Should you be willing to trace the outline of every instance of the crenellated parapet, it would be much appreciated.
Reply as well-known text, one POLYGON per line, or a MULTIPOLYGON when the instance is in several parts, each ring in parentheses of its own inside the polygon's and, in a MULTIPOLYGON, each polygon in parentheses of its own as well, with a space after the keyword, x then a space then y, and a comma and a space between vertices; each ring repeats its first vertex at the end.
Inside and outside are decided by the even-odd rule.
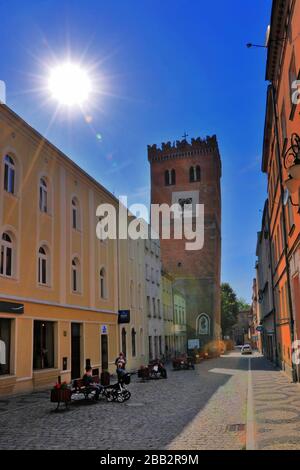
POLYGON ((186 139, 180 140, 173 142, 163 142, 160 147, 155 144, 151 145, 148 145, 148 161, 172 159, 175 158, 183 158, 196 156, 198 155, 219 154, 218 145, 216 135, 212 136, 208 136, 205 138, 192 138, 190 142, 186 139))

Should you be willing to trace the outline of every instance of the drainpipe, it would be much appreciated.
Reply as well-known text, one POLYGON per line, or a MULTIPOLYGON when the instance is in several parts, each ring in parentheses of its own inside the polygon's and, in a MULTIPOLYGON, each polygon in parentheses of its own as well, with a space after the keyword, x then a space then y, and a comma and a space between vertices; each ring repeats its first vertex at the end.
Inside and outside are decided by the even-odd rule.
MULTIPOLYGON (((275 117, 275 126, 276 148, 277 162, 279 170, 280 192, 280 197, 282 209, 283 224, 284 252, 286 268, 287 278, 288 295, 289 315, 291 346, 293 349, 294 338, 295 340, 294 325, 294 320, 292 298, 291 292, 290 275, 290 268, 288 254, 288 241, 287 230, 286 215, 284 201, 284 197, 283 174, 281 156, 279 136, 279 121, 276 103, 276 89, 274 84, 271 80, 272 101, 274 117, 275 117)), ((293 382, 297 382, 297 371, 295 365, 292 360, 292 376, 293 382)), ((292 356, 292 349, 291 354, 292 356)))

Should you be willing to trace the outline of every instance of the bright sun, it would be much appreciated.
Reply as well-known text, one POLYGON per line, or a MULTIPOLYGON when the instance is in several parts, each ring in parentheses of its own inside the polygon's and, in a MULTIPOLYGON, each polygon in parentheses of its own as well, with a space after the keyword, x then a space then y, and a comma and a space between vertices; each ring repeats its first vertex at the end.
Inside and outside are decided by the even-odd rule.
POLYGON ((79 65, 68 62, 63 64, 62 64, 55 67, 51 70, 48 84, 50 92, 53 98, 57 100, 60 104, 68 106, 77 105, 82 105, 88 98, 91 91, 91 82, 86 71, 82 69, 79 65))

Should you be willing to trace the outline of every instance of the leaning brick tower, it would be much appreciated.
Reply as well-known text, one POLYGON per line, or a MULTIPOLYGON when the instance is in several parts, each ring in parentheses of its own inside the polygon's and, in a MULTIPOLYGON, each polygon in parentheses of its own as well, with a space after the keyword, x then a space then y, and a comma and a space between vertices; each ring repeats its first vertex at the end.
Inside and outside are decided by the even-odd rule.
POLYGON ((220 189, 221 167, 221 162, 216 135, 203 139, 199 138, 193 139, 189 142, 185 139, 172 144, 168 141, 159 148, 155 145, 148 145, 148 158, 151 169, 151 204, 168 204, 179 203, 183 200, 193 204, 197 203, 204 204, 204 245, 202 249, 197 251, 186 251, 185 246, 186 240, 168 239, 162 239, 160 229, 162 265, 164 270, 172 274, 176 278, 175 287, 185 294, 186 302, 186 316, 187 340, 199 339, 200 348, 212 340, 220 337, 220 277, 221 255, 221 193, 220 189))

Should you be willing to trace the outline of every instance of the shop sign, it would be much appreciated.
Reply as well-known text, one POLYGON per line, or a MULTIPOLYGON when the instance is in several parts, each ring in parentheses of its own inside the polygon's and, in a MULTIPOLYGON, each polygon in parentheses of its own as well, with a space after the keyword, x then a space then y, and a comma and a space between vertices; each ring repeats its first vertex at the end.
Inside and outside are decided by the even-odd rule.
POLYGON ((22 314, 24 313, 24 306, 23 304, 8 302, 4 301, 0 301, 0 313, 20 314, 22 314))

